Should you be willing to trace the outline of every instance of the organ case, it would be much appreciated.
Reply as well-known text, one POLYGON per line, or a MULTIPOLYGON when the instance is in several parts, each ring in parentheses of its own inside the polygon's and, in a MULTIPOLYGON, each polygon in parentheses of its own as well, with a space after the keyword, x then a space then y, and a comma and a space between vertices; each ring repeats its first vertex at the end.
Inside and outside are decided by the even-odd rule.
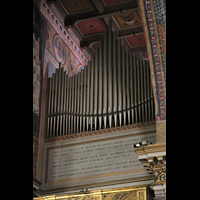
POLYGON ((110 19, 108 30, 104 30, 104 38, 99 41, 99 48, 95 48, 95 53, 88 62, 87 66, 76 75, 70 77, 66 72, 60 63, 54 74, 49 79, 48 115, 47 124, 47 138, 62 135, 71 134, 84 131, 97 130, 137 123, 151 121, 155 120, 154 102, 151 81, 149 65, 148 61, 137 58, 128 52, 122 44, 121 39, 117 39, 117 33, 112 31, 112 22, 110 19))

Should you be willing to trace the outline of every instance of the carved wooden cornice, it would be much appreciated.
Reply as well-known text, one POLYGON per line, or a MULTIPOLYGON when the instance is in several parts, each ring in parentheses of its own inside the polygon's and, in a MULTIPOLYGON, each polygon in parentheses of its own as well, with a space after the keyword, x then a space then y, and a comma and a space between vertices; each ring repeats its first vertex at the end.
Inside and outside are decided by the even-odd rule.
POLYGON ((154 174, 155 178, 155 182, 150 185, 150 187, 154 190, 155 196, 154 200, 165 199, 166 197, 166 143, 157 143, 159 144, 155 144, 144 146, 137 148, 134 149, 137 154, 139 159, 142 163, 143 165, 150 174, 154 174))

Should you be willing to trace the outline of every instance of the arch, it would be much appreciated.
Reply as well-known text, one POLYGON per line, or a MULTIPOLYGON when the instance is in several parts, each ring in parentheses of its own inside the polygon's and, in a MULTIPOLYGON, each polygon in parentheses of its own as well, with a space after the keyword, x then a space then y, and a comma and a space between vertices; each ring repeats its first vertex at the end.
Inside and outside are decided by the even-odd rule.
POLYGON ((78 72, 82 71, 81 70, 81 69, 85 69, 84 68, 80 63, 78 66, 78 72))

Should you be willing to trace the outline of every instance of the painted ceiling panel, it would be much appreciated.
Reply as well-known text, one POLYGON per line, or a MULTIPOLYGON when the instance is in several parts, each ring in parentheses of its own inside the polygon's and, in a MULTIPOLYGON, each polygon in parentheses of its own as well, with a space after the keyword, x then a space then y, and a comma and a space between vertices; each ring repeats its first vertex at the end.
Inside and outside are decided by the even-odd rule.
POLYGON ((131 48, 132 47, 143 45, 145 44, 145 39, 144 34, 140 34, 140 35, 128 37, 126 38, 131 48))
POLYGON ((77 26, 83 35, 87 35, 103 32, 105 28, 104 27, 100 20, 97 18, 93 19, 91 19, 84 21, 78 23, 77 26))

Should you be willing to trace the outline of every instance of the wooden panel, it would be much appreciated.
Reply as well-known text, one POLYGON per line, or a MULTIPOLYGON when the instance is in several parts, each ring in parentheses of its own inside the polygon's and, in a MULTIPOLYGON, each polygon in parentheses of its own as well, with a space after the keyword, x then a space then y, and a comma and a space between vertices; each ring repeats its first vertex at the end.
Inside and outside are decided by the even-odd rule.
POLYGON ((88 0, 80 0, 82 1, 78 0, 60 0, 61 5, 62 5, 67 12, 67 13, 72 14, 80 12, 88 11, 89 10, 93 10, 93 8, 89 2, 88 0))

